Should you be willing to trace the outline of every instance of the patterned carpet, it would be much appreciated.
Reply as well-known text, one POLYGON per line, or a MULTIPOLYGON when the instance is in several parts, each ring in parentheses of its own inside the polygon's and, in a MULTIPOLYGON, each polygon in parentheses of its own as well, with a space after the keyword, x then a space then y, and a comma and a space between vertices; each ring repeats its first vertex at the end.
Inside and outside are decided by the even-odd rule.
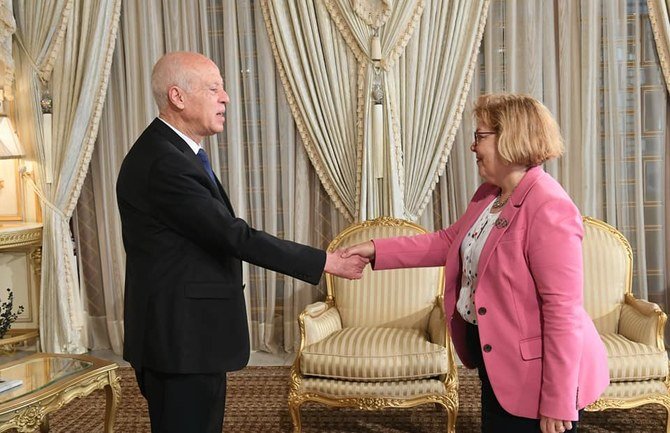
MULTIPOLYGON (((291 422, 286 403, 289 371, 289 367, 248 367, 244 370, 229 374, 227 405, 224 428, 225 432, 244 433, 291 433, 291 422)), ((445 412, 428 405, 412 409, 369 412, 350 409, 330 409, 318 404, 307 404, 302 407, 303 433, 424 433, 445 432, 445 412)), ((660 406, 648 405, 641 408, 625 411, 614 410, 597 413, 585 413, 579 429, 580 433, 664 433, 665 413, 660 406)), ((103 391, 97 391, 87 397, 75 400, 50 416, 51 433, 102 433, 105 401, 103 391)), ((145 401, 139 393, 132 370, 128 368, 120 368, 122 399, 114 430, 119 433, 150 433, 148 414, 145 401)), ((459 369, 461 402, 457 423, 457 433, 479 433, 479 384, 475 372, 459 369)))

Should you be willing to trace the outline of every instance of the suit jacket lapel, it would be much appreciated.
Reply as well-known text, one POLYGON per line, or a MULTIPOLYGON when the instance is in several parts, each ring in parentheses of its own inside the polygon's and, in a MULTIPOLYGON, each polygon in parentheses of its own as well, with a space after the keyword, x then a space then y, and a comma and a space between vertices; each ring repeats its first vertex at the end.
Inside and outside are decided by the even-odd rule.
MULTIPOLYGON (((210 179, 200 160, 188 144, 165 123, 161 119, 155 118, 151 125, 154 128, 162 135, 166 138, 185 155, 208 180, 210 179)), ((226 193, 218 179, 215 175, 216 181, 216 185, 214 185, 210 182, 208 182, 209 188, 216 198, 217 198, 224 203, 232 215, 235 216, 232 205, 226 193)))
POLYGON ((215 177, 219 194, 228 208, 232 216, 235 217, 235 213, 234 212, 233 207, 225 190, 220 182, 218 178, 215 173, 215 177))
POLYGON ((478 278, 481 278, 487 267, 490 258, 501 238, 511 225, 519 211, 526 196, 544 172, 542 168, 538 166, 530 168, 521 180, 513 192, 509 199, 508 205, 504 207, 499 214, 480 254, 478 265, 478 278))
POLYGON ((451 314, 460 294, 460 282, 462 265, 461 260, 460 248, 466 235, 479 216, 495 197, 497 188, 491 185, 489 194, 485 192, 479 200, 471 202, 462 218, 462 225, 452 244, 454 247, 450 248, 449 256, 447 257, 445 269, 445 277, 446 281, 452 281, 456 282, 456 288, 453 299, 445 299, 445 308, 448 308, 447 313, 451 314))

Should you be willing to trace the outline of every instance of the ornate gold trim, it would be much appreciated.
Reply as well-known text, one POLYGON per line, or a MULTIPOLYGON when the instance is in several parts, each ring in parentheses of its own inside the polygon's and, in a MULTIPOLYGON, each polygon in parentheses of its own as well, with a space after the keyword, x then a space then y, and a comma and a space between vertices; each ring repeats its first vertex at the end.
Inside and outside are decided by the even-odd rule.
POLYGON ((386 408, 410 408, 426 404, 439 404, 445 408, 447 419, 447 433, 455 433, 456 420, 458 413, 459 401, 457 384, 448 387, 446 393, 441 395, 429 395, 404 399, 400 398, 368 397, 364 396, 358 397, 336 398, 317 393, 299 393, 300 378, 298 374, 294 377, 292 371, 291 386, 288 401, 289 409, 293 421, 294 433, 301 433, 300 406, 307 402, 314 402, 333 407, 347 407, 370 411, 374 411, 386 408))
MULTIPOLYGON (((448 332, 445 332, 444 347, 447 348, 450 368, 448 373, 440 377, 440 381, 445 385, 447 393, 408 398, 391 398, 363 396, 336 398, 315 392, 303 394, 300 390, 303 377, 300 372, 300 360, 305 340, 305 318, 307 312, 303 311, 298 318, 301 340, 296 358, 291 369, 289 387, 288 404, 295 433, 301 433, 300 406, 304 403, 310 401, 334 407, 352 407, 364 410, 376 410, 389 407, 402 408, 408 408, 426 404, 439 404, 445 408, 447 415, 447 433, 454 433, 459 403, 458 394, 458 376, 455 360, 455 352, 448 332)), ((375 219, 353 224, 346 228, 335 237, 326 250, 331 252, 338 248, 343 239, 358 231, 377 226, 408 227, 412 229, 418 234, 426 234, 427 230, 415 223, 400 219, 389 217, 380 217, 375 219)), ((447 319, 444 310, 443 290, 444 286, 444 271, 442 267, 436 289, 435 304, 440 308, 445 328, 447 319)), ((326 273, 327 296, 325 301, 329 308, 336 308, 336 299, 333 292, 333 280, 331 275, 326 273)))
MULTIPOLYGON (((627 256, 626 275, 624 302, 634 307, 636 299, 632 293, 633 269, 633 253, 631 245, 625 236, 615 227, 601 220, 587 216, 582 216, 584 226, 589 226, 606 232, 614 236, 624 249, 627 256)), ((660 308, 653 313, 658 315, 657 329, 656 332, 657 347, 665 351, 664 334, 665 324, 667 320, 667 316, 660 308)), ((670 381, 670 374, 666 380, 670 381)))
POLYGON ((667 319, 667 315, 662 311, 658 305, 654 304, 654 308, 650 311, 641 311, 638 305, 638 300, 630 293, 625 293, 624 302, 632 307, 641 314, 648 316, 655 316, 657 325, 656 334, 656 347, 661 350, 665 350, 664 332, 667 319))
MULTIPOLYGON (((385 216, 353 224, 346 228, 335 237, 330 243, 327 248, 327 252, 333 252, 339 247, 343 239, 358 231, 371 227, 383 226, 400 227, 408 227, 416 231, 416 234, 426 234, 427 230, 419 225, 409 221, 385 216)), ((326 274, 326 281, 327 295, 334 300, 333 288, 334 278, 331 274, 326 274)), ((442 295, 444 288, 444 269, 440 269, 439 283, 436 287, 436 296, 442 295)))
POLYGON ((0 405, 0 432, 16 429, 20 433, 34 432, 37 428, 48 426, 47 415, 60 408, 74 399, 85 396, 98 389, 106 388, 106 411, 104 433, 113 433, 113 424, 121 396, 120 380, 115 371, 118 366, 114 363, 101 360, 84 355, 60 355, 39 353, 16 361, 10 364, 20 364, 32 359, 46 357, 57 357, 77 359, 91 362, 92 366, 81 373, 68 376, 55 383, 44 388, 14 399, 0 405))
POLYGON ((9 329, 5 335, 5 337, 0 339, 0 353, 1 355, 14 353, 18 344, 21 343, 25 344, 31 340, 39 338, 39 333, 38 329, 9 329))
MULTIPOLYGON (((611 409, 628 409, 650 404, 661 404, 670 414, 670 395, 655 394, 647 395, 646 396, 626 399, 627 398, 601 398, 584 408, 585 411, 593 412, 611 409)), ((670 430, 670 425, 667 426, 670 430)))
POLYGON ((32 246, 37 246, 41 245, 42 231, 42 227, 40 226, 12 231, 0 231, 0 251, 4 251, 21 247, 32 246))
POLYGON ((633 254, 631 246, 629 242, 621 232, 613 226, 601 220, 587 216, 583 216, 582 219, 584 225, 588 225, 603 231, 609 232, 611 234, 620 242, 626 253, 628 258, 627 262, 625 292, 627 294, 632 294, 633 268, 632 269, 633 258, 633 254))
MULTIPOLYGON (((639 397, 629 398, 622 398, 602 397, 595 402, 587 406, 584 410, 593 412, 609 409, 627 409, 642 406, 648 404, 659 404, 665 407, 668 414, 668 421, 666 421, 666 431, 670 433, 670 398, 670 374, 662 381, 668 390, 668 394, 652 394, 639 397)), ((630 243, 622 233, 612 225, 598 219, 586 216, 583 216, 583 222, 585 226, 590 226, 608 233, 614 236, 624 249, 627 256, 625 292, 624 297, 624 302, 639 311, 636 305, 637 300, 632 293, 633 255, 632 249, 630 243)), ((656 335, 657 347, 665 349, 664 338, 664 332, 667 315, 657 307, 650 312, 658 317, 656 335)), ((648 313, 640 312, 643 314, 649 315, 648 313)))

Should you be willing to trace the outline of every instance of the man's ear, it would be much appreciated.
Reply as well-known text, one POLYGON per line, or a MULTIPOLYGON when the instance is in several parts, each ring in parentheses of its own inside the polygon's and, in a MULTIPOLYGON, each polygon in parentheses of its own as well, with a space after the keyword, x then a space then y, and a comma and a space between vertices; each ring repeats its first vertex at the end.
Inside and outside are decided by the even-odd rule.
POLYGON ((172 86, 168 89, 167 96, 168 100, 170 104, 181 110, 185 107, 184 95, 184 91, 180 88, 176 86, 172 86))

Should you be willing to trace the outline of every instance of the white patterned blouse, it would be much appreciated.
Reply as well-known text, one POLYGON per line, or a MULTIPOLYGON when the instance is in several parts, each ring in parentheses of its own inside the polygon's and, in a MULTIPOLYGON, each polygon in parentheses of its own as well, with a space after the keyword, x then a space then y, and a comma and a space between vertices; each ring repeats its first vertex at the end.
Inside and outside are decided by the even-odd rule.
POLYGON ((472 324, 476 325, 477 321, 474 298, 477 285, 477 269, 480 255, 492 228, 500 213, 491 213, 493 202, 487 206, 468 232, 463 241, 460 248, 462 268, 461 288, 457 305, 457 310, 466 321, 472 324))

